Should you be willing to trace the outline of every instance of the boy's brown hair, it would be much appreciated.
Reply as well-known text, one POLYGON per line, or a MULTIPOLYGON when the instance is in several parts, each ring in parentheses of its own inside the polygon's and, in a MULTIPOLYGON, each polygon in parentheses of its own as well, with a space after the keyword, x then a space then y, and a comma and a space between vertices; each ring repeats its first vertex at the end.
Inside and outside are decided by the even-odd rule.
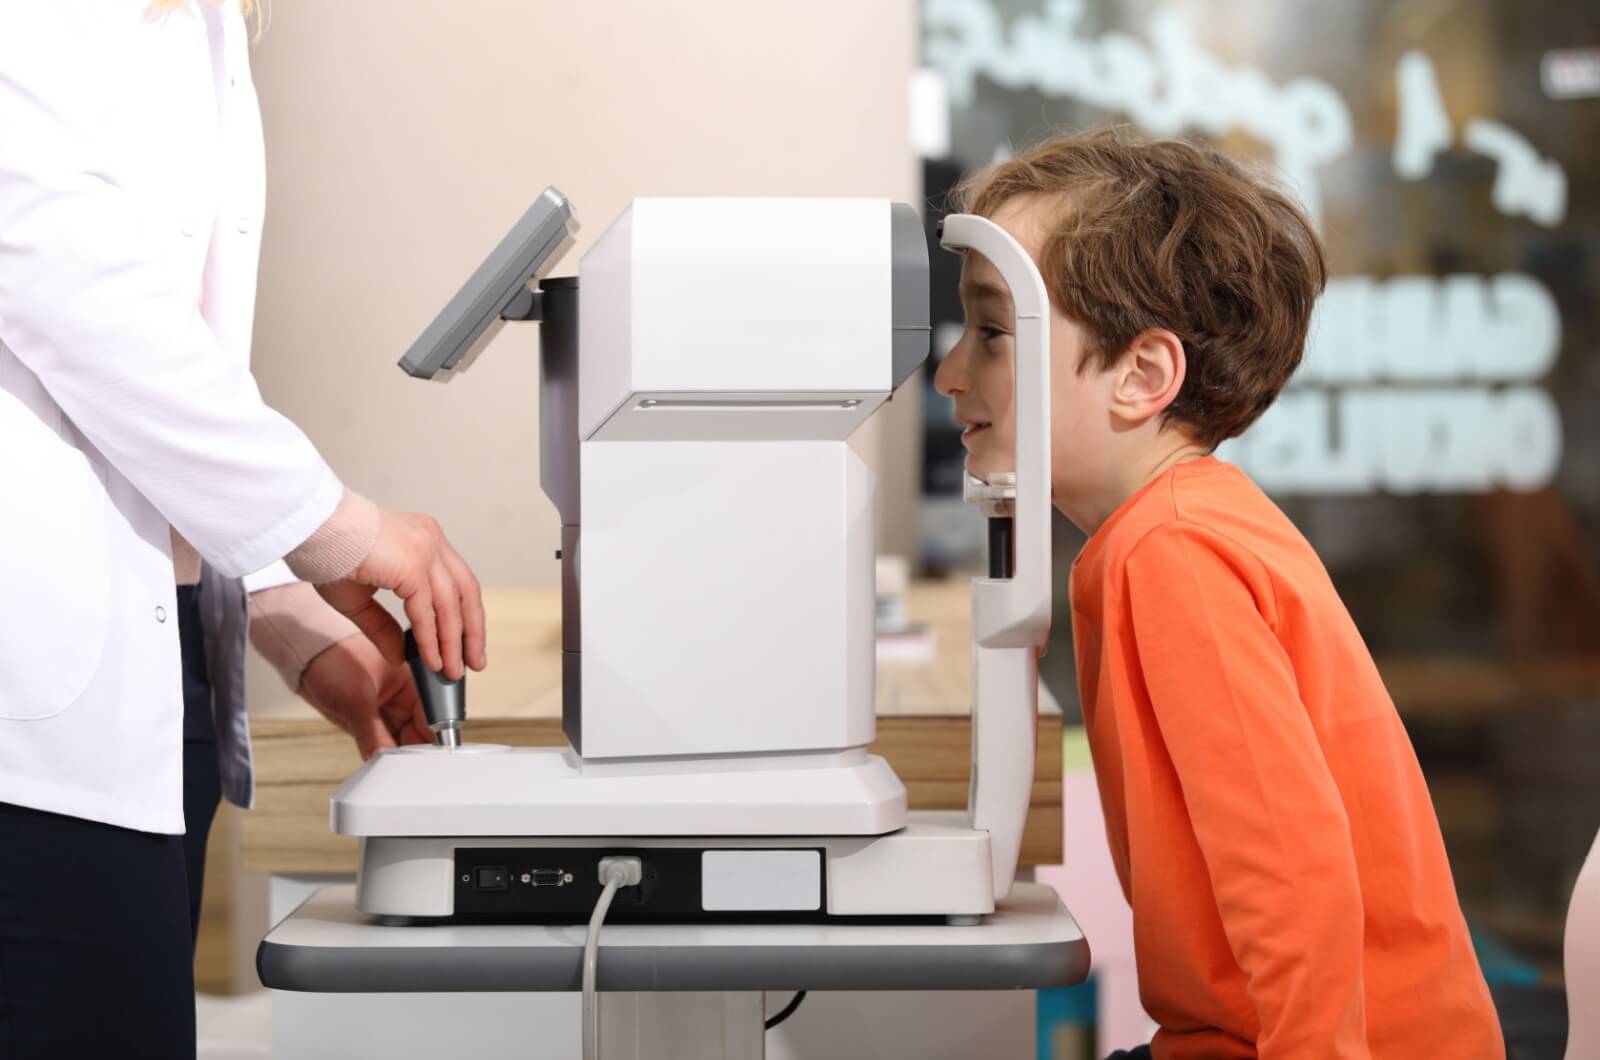
POLYGON ((1056 214, 1046 219, 1040 261, 1042 275, 1056 308, 1087 330, 1092 348, 1080 370, 1095 361, 1103 369, 1112 367, 1140 334, 1153 329, 1169 329, 1183 341, 1187 363, 1186 381, 1163 417, 1183 424, 1197 441, 1211 448, 1247 429, 1274 400, 1300 362, 1313 306, 1327 279, 1322 245, 1305 215, 1288 195, 1209 146, 1174 140, 1144 140, 1123 129, 1104 129, 1090 133, 1052 138, 975 175, 955 190, 962 210, 989 217, 1017 195, 1044 195, 1060 203, 1056 214))

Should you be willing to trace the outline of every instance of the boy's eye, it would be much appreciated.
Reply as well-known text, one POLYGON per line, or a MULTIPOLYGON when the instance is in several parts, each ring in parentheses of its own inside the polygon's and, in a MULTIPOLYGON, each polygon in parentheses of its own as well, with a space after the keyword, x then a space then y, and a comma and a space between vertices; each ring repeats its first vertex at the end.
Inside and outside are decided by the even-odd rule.
POLYGON ((1006 335, 1007 333, 1004 329, 993 325, 979 325, 976 329, 985 342, 989 342, 1006 335))

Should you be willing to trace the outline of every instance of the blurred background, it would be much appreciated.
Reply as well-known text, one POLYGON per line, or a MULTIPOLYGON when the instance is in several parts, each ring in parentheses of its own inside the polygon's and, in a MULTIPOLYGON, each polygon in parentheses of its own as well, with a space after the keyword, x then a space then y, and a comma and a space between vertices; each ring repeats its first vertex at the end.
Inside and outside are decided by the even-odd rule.
MULTIPOLYGON (((1317 547, 1381 668, 1428 777, 1464 908, 1518 1056, 1558 1056, 1564 1030, 1560 936, 1574 877, 1600 826, 1600 94, 1600 7, 1544 0, 938 0, 572 4, 487 0, 453 3, 275 0, 253 54, 269 152, 269 195, 253 364, 266 398, 303 427, 350 485, 385 504, 436 514, 487 585, 509 589, 555 586, 558 520, 537 485, 537 335, 507 327, 471 372, 440 388, 411 381, 393 366, 401 351, 546 183, 564 189, 586 227, 558 273, 572 273, 584 248, 635 195, 878 195, 916 204, 932 227, 959 177, 1055 132, 1125 122, 1153 134, 1201 137, 1274 171, 1303 199, 1327 241, 1332 274, 1300 376, 1263 421, 1221 453, 1252 473, 1317 547)), ((960 502, 962 449, 946 402, 931 391, 931 364, 855 441, 879 473, 880 551, 901 558, 915 581, 965 577, 982 561, 982 520, 960 502)), ((1095 1056, 1147 1033, 1126 978, 1125 921, 1083 914, 1074 903, 1105 974, 1074 992, 1038 997, 1029 1037, 1042 1057, 1095 1056)), ((1056 520, 1057 616, 1043 675, 1065 721, 1065 849, 1061 883, 1073 905, 1073 864, 1103 864, 1099 808, 1071 776, 1084 773, 1065 579, 1082 535, 1056 520)), ((255 987, 248 959, 267 917, 264 882, 241 867, 238 816, 219 822, 212 946, 202 954, 204 988, 233 995, 255 987)), ((955 258, 934 251, 935 362, 960 329, 955 258)), ((253 702, 274 705, 289 695, 265 665, 251 670, 253 702)), ((889 1038, 858 1055, 904 1056, 889 1038)))

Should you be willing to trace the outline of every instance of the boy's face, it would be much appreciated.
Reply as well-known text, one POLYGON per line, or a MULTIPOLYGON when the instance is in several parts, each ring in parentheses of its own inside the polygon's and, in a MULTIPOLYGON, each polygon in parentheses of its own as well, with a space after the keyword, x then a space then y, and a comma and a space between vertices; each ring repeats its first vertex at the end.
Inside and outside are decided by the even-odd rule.
MULTIPOLYGON (((1013 302, 997 269, 983 256, 969 251, 964 258, 959 291, 966 323, 960 340, 936 369, 935 388, 954 402, 954 413, 964 427, 962 442, 968 452, 965 469, 977 478, 1015 469, 1015 446, 1013 302)), ((1090 369, 1080 374, 1078 367, 1087 350, 1083 329, 1052 307, 1050 326, 1052 484, 1058 491, 1090 473, 1101 462, 1108 422, 1108 390, 1111 373, 1090 369)), ((1045 212, 1038 197, 1019 197, 1006 203, 991 219, 1015 237, 1037 263, 1043 236, 1038 224, 1045 212)))

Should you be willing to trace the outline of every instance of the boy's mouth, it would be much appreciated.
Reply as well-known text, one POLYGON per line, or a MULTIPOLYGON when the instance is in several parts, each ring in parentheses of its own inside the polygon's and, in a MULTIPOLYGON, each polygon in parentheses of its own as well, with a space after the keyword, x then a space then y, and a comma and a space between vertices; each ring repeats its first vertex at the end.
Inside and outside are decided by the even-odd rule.
POLYGON ((965 443, 970 443, 973 438, 989 428, 991 424, 987 422, 971 422, 966 425, 961 435, 961 440, 965 443))

